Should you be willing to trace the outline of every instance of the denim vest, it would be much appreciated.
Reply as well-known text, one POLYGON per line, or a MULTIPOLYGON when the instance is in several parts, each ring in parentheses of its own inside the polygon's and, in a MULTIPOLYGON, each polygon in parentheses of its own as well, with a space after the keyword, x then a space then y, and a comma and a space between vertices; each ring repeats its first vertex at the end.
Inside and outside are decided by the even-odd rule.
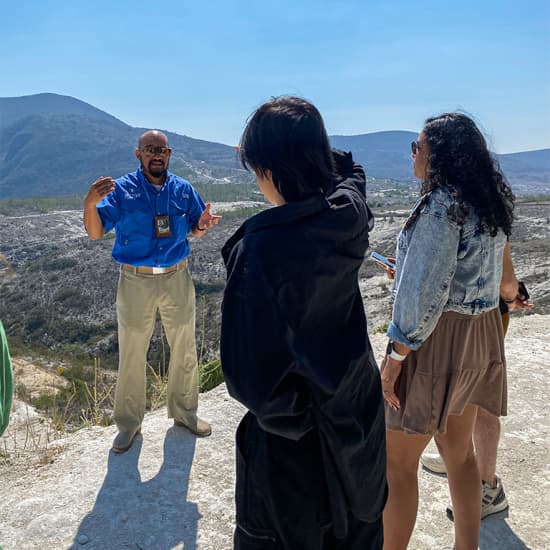
POLYGON ((457 205, 448 190, 436 189, 420 199, 412 210, 410 218, 398 236, 396 259, 396 272, 393 290, 393 312, 387 335, 393 341, 401 343, 415 350, 430 336, 443 312, 452 311, 464 314, 477 315, 498 307, 504 249, 506 238, 501 229, 494 238, 487 232, 482 232, 478 226, 479 219, 473 209, 468 210, 463 220, 459 222, 455 214, 457 205))

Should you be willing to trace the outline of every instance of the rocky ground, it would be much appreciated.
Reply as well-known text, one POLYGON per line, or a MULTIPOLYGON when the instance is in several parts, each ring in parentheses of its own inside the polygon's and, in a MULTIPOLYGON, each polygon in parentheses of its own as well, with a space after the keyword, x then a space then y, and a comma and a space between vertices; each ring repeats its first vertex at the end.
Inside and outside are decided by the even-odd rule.
MULTIPOLYGON (((115 427, 84 429, 55 441, 50 454, 38 462, 29 455, 0 460, 3 496, 0 500, 0 546, 5 550, 116 550, 127 549, 160 550, 176 549, 230 550, 234 518, 234 430, 244 410, 227 395, 224 385, 201 397, 200 414, 212 422, 214 429, 211 438, 197 439, 182 429, 172 427, 164 409, 146 415, 142 434, 128 453, 118 456, 109 451, 115 427)), ((510 504, 510 510, 482 522, 480 550, 544 550, 550 548, 548 521, 550 513, 548 457, 550 449, 550 416, 546 403, 550 389, 547 352, 550 342, 548 315, 521 316, 513 318, 506 344, 509 382, 509 416, 504 419, 498 466, 510 504)), ((444 513, 449 499, 447 485, 444 479, 419 471, 421 504, 417 524, 410 546, 411 550, 431 550, 452 545, 453 527, 444 513)), ((12 437, 15 429, 23 429, 24 416, 16 414, 4 439, 12 437)), ((380 333, 372 337, 378 359, 382 356, 385 338, 380 333)))
MULTIPOLYGON (((203 414, 213 420, 216 429, 211 439, 197 440, 171 427, 162 411, 148 414, 142 440, 133 451, 119 458, 108 453, 115 428, 91 428, 70 436, 57 431, 55 421, 48 420, 23 403, 17 403, 7 434, 0 441, 0 473, 6 498, 0 504, 0 545, 4 550, 32 548, 54 549, 85 546, 98 549, 139 548, 229 548, 232 525, 233 432, 242 411, 220 388, 202 397, 203 414)), ((40 385, 61 388, 64 382, 57 372, 73 358, 90 365, 97 356, 105 368, 116 366, 116 330, 114 302, 118 269, 110 257, 112 239, 92 243, 84 236, 80 212, 71 210, 0 218, 0 249, 14 265, 15 277, 1 287, 0 308, 3 321, 21 357, 16 359, 16 380, 27 392, 38 393, 40 385), (39 368, 33 366, 39 352, 39 368)), ((514 321, 506 347, 510 362, 510 417, 506 419, 499 466, 512 506, 509 517, 483 522, 481 549, 550 549, 548 530, 534 527, 548 522, 550 508, 548 496, 548 415, 546 411, 550 300, 550 203, 518 204, 512 251, 518 276, 525 281, 537 306, 532 313, 514 321)), ((223 243, 250 213, 262 206, 256 202, 214 206, 225 215, 219 227, 205 238, 193 241, 190 265, 197 288, 197 343, 204 360, 218 356, 219 312, 225 274, 219 252, 223 243)), ((445 483, 422 472, 423 509, 411 548, 439 548, 451 542, 451 527, 443 514, 448 495, 445 483)), ((390 315, 389 297, 390 285, 381 269, 366 259, 359 275, 371 335, 381 355, 384 338, 382 333, 390 315)), ((391 256, 406 209, 379 208, 375 228, 371 235, 371 249, 391 256)), ((163 336, 157 326, 151 352, 163 336)))
MULTIPOLYGON (((83 231, 80 211, 63 211, 12 217, 0 216, 0 250, 14 264, 16 276, 1 288, 0 309, 8 335, 25 347, 47 350, 62 358, 77 357, 91 364, 94 356, 100 358, 104 367, 116 368, 116 324, 114 304, 117 280, 117 267, 111 257, 112 237, 96 242, 89 241, 83 231)), ((206 361, 217 357, 220 306, 226 272, 219 253, 222 245, 248 215, 263 206, 258 203, 218 203, 213 208, 225 215, 219 226, 204 238, 193 240, 190 266, 197 288, 197 341, 206 361)), ((519 277, 525 281, 537 306, 537 313, 550 313, 550 203, 527 203, 517 205, 517 219, 512 240, 512 252, 519 277)), ((361 284, 371 332, 380 329, 389 319, 389 284, 380 268, 366 259, 360 272, 361 284)), ((404 208, 391 209, 387 207, 378 209, 375 227, 371 235, 371 249, 387 255, 394 254, 396 236, 408 211, 404 208)), ((152 353, 158 350, 161 331, 159 323, 153 341, 152 353)))

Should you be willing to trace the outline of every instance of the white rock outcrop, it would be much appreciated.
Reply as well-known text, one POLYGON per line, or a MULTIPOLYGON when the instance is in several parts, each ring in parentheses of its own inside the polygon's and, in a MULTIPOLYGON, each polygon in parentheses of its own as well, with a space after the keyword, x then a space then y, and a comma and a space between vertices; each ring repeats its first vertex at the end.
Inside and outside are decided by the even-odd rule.
MULTIPOLYGON (((229 397, 223 385, 200 398, 200 414, 213 424, 213 435, 199 440, 183 429, 173 427, 164 409, 146 415, 142 431, 131 450, 121 456, 109 452, 116 427, 84 429, 65 438, 48 463, 30 467, 15 461, 0 463, 2 495, 0 502, 0 546, 5 550, 108 550, 131 549, 156 550, 179 549, 222 550, 232 548, 234 472, 234 433, 244 409, 229 397)), ((550 514, 548 463, 550 440, 550 428, 548 407, 549 381, 550 317, 532 315, 513 319, 507 341, 509 393, 509 416, 503 420, 503 433, 499 457, 499 470, 510 504, 509 512, 482 522, 480 549, 517 550, 550 548, 550 536, 547 525, 550 514)), ((410 547, 414 550, 429 550, 453 544, 453 524, 446 519, 445 508, 448 503, 448 492, 445 480, 420 471, 421 502, 417 524, 410 547)), ((372 337, 379 358, 382 354, 385 339, 381 334, 372 337)))

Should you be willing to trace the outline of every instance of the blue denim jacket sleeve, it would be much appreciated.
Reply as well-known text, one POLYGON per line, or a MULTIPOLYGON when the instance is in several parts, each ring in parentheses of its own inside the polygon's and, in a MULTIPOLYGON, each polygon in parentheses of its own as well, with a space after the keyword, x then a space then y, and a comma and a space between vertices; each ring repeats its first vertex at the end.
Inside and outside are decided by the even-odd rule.
POLYGON ((416 351, 433 331, 448 300, 450 287, 457 265, 457 258, 460 239, 460 226, 449 218, 446 205, 432 199, 422 210, 412 227, 402 231, 399 237, 397 253, 396 275, 393 292, 394 296, 392 319, 386 333, 391 340, 405 345, 416 351))

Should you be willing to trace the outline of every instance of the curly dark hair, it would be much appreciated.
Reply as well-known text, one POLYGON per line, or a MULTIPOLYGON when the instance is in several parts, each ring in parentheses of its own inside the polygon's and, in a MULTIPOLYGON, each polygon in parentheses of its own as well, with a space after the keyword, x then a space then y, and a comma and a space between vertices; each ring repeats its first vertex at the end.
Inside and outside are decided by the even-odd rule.
POLYGON ((486 140, 471 118, 461 113, 445 113, 427 119, 423 131, 424 139, 428 146, 428 164, 427 175, 422 187, 423 194, 438 188, 447 188, 458 203, 457 221, 461 223, 470 207, 478 214, 480 230, 495 236, 500 228, 508 237, 511 233, 515 197, 495 158, 488 149, 486 140))

